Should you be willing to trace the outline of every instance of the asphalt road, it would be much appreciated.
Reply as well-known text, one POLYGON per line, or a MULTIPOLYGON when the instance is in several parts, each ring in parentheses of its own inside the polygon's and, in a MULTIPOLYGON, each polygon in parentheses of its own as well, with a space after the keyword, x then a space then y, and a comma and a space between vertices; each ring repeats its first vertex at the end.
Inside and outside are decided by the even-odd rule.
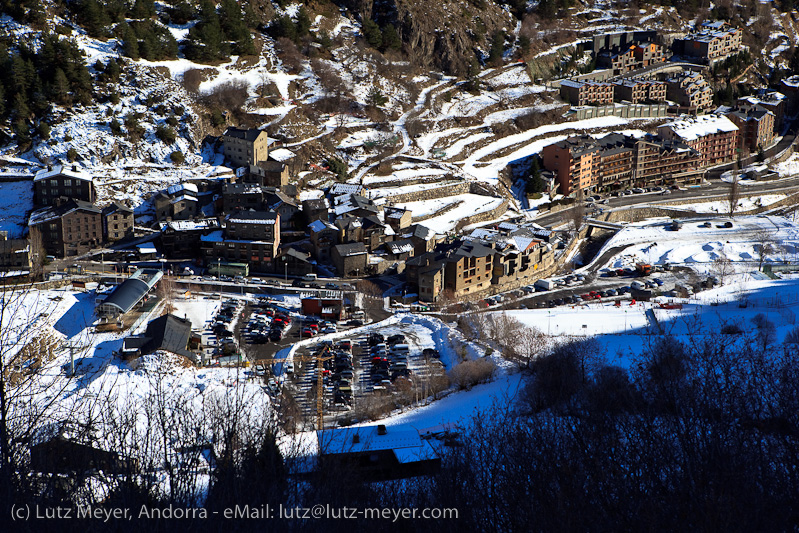
MULTIPOLYGON (((683 191, 673 190, 670 194, 664 195, 657 193, 634 194, 620 197, 608 197, 608 204, 597 204, 597 208, 608 209, 655 204, 659 202, 672 202, 676 200, 690 201, 706 201, 714 197, 724 197, 729 194, 730 187, 728 183, 715 179, 700 187, 688 189, 683 191)), ((790 193, 799 191, 799 176, 757 183, 749 185, 740 185, 740 195, 790 193)), ((562 224, 564 220, 568 220, 568 210, 543 215, 535 219, 536 223, 549 227, 562 224)), ((587 213, 591 212, 587 208, 587 213)))

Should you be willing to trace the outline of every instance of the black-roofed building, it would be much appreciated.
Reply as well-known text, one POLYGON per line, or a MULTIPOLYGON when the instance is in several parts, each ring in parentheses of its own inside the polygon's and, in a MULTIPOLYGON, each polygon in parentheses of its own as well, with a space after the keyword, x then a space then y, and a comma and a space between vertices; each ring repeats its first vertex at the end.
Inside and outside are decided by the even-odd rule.
POLYGON ((340 242, 340 233, 338 228, 334 225, 326 221, 316 220, 309 224, 310 238, 313 248, 314 254, 317 260, 325 262, 330 259, 331 249, 340 242))
POLYGON ((388 253, 390 258, 394 260, 406 260, 414 256, 414 243, 409 239, 402 239, 395 241, 387 242, 384 247, 388 253))
POLYGON ((363 243, 359 243, 341 244, 333 247, 331 253, 331 259, 339 275, 344 276, 358 276, 364 274, 368 263, 368 251, 363 243))
POLYGON ((310 253, 299 250, 293 247, 288 247, 280 250, 274 261, 274 274, 288 276, 288 274, 296 276, 300 276, 315 272, 315 264, 312 262, 310 253))
POLYGON ((395 207, 384 207, 384 217, 387 224, 388 224, 398 233, 412 224, 412 212, 407 209, 395 207))
POLYGON ((92 176, 82 171, 78 171, 77 167, 66 168, 60 164, 37 172, 34 178, 34 204, 38 206, 54 206, 59 198, 65 198, 83 201, 92 204, 96 199, 95 187, 92 176))
POLYGON ((292 227, 297 214, 300 210, 299 204, 293 199, 284 193, 279 191, 266 194, 265 201, 267 210, 278 213, 280 217, 280 229, 288 229, 292 227))
POLYGON ((327 223, 329 219, 327 199, 321 198, 318 199, 310 199, 302 201, 302 209, 306 223, 310 224, 316 220, 320 220, 327 223))
POLYGON ((228 127, 222 136, 222 140, 225 159, 229 161, 236 167, 243 167, 251 165, 257 165, 261 162, 266 161, 268 157, 268 136, 265 131, 256 129, 244 129, 233 127, 228 127))
POLYGON ((138 269, 126 280, 116 287, 114 291, 103 301, 99 303, 96 310, 98 317, 106 319, 116 319, 129 312, 138 304, 143 301, 144 297, 152 290, 163 275, 160 270, 152 269, 138 269))
POLYGON ((28 223, 29 227, 38 227, 41 232, 43 246, 48 254, 60 257, 66 257, 80 255, 88 252, 99 245, 103 239, 103 233, 102 214, 100 209, 89 203, 79 200, 68 200, 62 198, 56 201, 57 205, 36 210, 31 213, 28 223))
POLYGON ((113 242, 133 237, 134 231, 134 210, 118 202, 114 202, 102 209, 103 225, 103 231, 107 242, 113 242))
POLYGON ((440 468, 440 458, 430 440, 421 438, 418 431, 409 426, 392 426, 378 425, 370 426, 339 428, 317 431, 318 446, 320 463, 328 467, 336 467, 356 472, 364 479, 372 481, 396 479, 435 474, 440 468))
POLYGON ((122 459, 118 453, 101 449, 95 446, 74 440, 62 434, 60 434, 34 442, 30 448, 30 467, 32 471, 49 474, 70 474, 92 472, 100 470, 107 474, 123 474, 138 471, 138 464, 135 459, 122 459))
POLYGON ((431 229, 421 224, 414 224, 403 231, 401 237, 404 238, 408 238, 414 243, 415 255, 420 255, 434 250, 436 245, 439 241, 435 232, 431 229))
POLYGON ((491 284, 494 254, 495 250, 491 247, 478 242, 463 241, 457 250, 448 257, 446 265, 444 290, 451 290, 455 298, 482 291, 489 288, 491 284))
POLYGON ((188 320, 179 318, 171 314, 165 314, 149 322, 145 332, 139 335, 131 335, 124 339, 121 351, 123 357, 133 358, 154 353, 160 351, 168 352, 186 357, 195 363, 199 361, 198 355, 189 349, 192 323, 188 320))
POLYGON ((353 194, 338 197, 334 199, 335 203, 333 209, 336 217, 347 215, 360 217, 364 217, 379 214, 382 209, 371 200, 362 196, 353 194))
POLYGON ((382 246, 387 242, 393 241, 395 237, 395 231, 391 226, 384 223, 376 216, 372 216, 364 217, 362 221, 363 233, 363 241, 369 251, 373 252, 382 246))
POLYGON ((220 261, 247 263, 251 271, 260 272, 273 272, 275 268, 273 261, 280 244, 280 215, 273 212, 245 210, 232 212, 225 219, 226 226, 224 231, 218 230, 200 237, 202 253, 207 265, 220 261))

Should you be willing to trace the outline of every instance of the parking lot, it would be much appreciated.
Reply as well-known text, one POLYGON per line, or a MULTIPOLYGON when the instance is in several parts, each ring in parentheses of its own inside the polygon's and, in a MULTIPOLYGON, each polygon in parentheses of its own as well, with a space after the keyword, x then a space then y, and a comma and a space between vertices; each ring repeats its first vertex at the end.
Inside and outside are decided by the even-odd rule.
POLYGON ((305 419, 312 420, 316 415, 317 381, 317 355, 323 359, 323 392, 325 416, 347 413, 373 398, 388 398, 411 390, 419 399, 427 396, 434 373, 444 371, 437 350, 423 347, 412 328, 399 325, 372 329, 353 336, 331 341, 322 339, 319 343, 296 351, 293 375, 290 380, 293 386, 294 397, 305 419))

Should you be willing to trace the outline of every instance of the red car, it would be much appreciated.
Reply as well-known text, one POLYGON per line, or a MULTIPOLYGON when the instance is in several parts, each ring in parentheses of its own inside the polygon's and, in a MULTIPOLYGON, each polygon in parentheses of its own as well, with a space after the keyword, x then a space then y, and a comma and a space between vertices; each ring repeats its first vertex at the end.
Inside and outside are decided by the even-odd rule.
POLYGON ((308 325, 306 329, 311 329, 316 333, 318 333, 319 329, 319 328, 318 324, 313 323, 309 325, 308 325))
POLYGON ((309 328, 304 328, 301 333, 301 337, 314 337, 316 333, 315 332, 315 331, 309 328))

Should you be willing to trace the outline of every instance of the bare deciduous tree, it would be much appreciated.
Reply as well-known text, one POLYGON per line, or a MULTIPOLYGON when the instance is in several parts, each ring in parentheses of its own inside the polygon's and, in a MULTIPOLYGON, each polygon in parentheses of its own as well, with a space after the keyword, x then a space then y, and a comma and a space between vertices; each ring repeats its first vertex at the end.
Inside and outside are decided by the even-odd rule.
POLYGON ((773 253, 775 249, 775 241, 772 232, 765 229, 758 231, 755 235, 756 250, 758 261, 758 270, 762 270, 762 266, 767 256, 773 253))
POLYGON ((725 285, 725 280, 735 273, 735 270, 731 260, 724 255, 721 255, 713 261, 711 268, 711 272, 718 278, 721 285, 725 285))
POLYGON ((733 216, 738 206, 740 198, 740 186, 738 182, 738 176, 736 175, 730 185, 730 188, 727 195, 728 211, 730 216, 733 216))

